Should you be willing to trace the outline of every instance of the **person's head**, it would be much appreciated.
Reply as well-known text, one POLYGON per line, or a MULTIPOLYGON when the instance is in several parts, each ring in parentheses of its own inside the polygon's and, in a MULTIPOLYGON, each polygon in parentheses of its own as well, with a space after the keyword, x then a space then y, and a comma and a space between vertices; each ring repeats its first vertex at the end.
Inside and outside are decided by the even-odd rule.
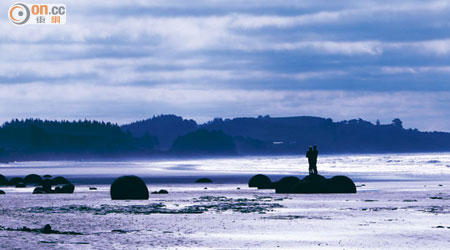
POLYGON ((312 150, 312 146, 309 146, 309 150, 312 150))
POLYGON ((315 145, 312 147, 315 149, 317 149, 317 146, 315 145))

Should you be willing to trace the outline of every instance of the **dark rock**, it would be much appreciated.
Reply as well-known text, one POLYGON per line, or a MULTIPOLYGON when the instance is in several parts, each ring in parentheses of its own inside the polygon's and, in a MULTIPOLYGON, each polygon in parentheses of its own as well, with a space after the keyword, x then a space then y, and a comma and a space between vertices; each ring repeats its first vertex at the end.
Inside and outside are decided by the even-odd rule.
POLYGON ((14 186, 19 183, 23 183, 24 181, 24 179, 19 177, 15 177, 13 178, 9 181, 9 184, 12 186, 14 186))
POLYGON ((66 184, 61 187, 56 187, 55 189, 55 193, 61 193, 72 194, 74 192, 75 186, 72 184, 66 184))
POLYGON ((45 234, 49 234, 53 233, 53 231, 50 225, 48 224, 47 224, 41 229, 41 233, 45 234))
POLYGON ((288 191, 291 193, 326 193, 327 191, 327 180, 324 176, 313 174, 305 177, 299 182, 292 186, 291 190, 288 191))
POLYGON ((26 184, 22 182, 20 182, 16 184, 15 187, 18 188, 25 188, 26 186, 26 184))
POLYGON ((6 194, 3 190, 0 190, 0 195, 1 195, 4 194, 2 195, 6 194))
POLYGON ((42 187, 37 187, 33 190, 33 194, 45 194, 46 193, 42 187))
POLYGON ((24 182, 27 184, 40 184, 42 181, 43 180, 39 175, 35 174, 32 174, 28 175, 24 178, 24 182))
POLYGON ((149 193, 146 185, 143 180, 136 176, 123 176, 116 179, 112 184, 110 190, 110 195, 113 200, 130 200, 149 199, 149 193))
POLYGON ((0 174, 0 186, 8 186, 9 184, 9 182, 6 177, 0 174))
POLYGON ((43 176, 44 179, 48 179, 53 177, 52 176, 47 174, 43 176))
POLYGON ((207 178, 202 178, 198 179, 194 182, 197 183, 213 183, 213 181, 211 179, 207 178))
POLYGON ((289 177, 284 177, 278 181, 273 183, 275 188, 275 192, 278 193, 292 193, 292 187, 300 181, 300 179, 294 176, 287 176, 289 177))
POLYGON ((89 190, 97 190, 97 188, 95 187, 89 187, 89 190))
POLYGON ((59 176, 52 179, 52 185, 58 185, 67 184, 71 184, 70 181, 69 182, 66 178, 59 176))
POLYGON ((327 192, 330 193, 355 193, 357 192, 356 187, 353 181, 349 178, 345 176, 335 176, 328 180, 327 187, 327 192))
POLYGON ((324 181, 327 179, 324 176, 316 174, 311 174, 313 175, 309 175, 303 178, 302 181, 319 182, 324 181))
POLYGON ((48 193, 52 192, 52 189, 51 189, 53 182, 51 179, 44 179, 41 183, 42 188, 45 193, 48 193))
POLYGON ((274 183, 276 189, 276 193, 302 193, 306 194, 317 193, 356 193, 356 188, 352 180, 345 176, 336 176, 330 179, 326 179, 326 178, 320 175, 309 175, 304 178, 300 181, 295 177, 284 177, 279 181, 274 183))
POLYGON ((166 194, 170 193, 166 190, 162 189, 158 191, 151 192, 151 194, 166 194))
POLYGON ((301 181, 295 184, 292 188, 291 193, 327 193, 327 184, 328 180, 324 179, 317 179, 313 181, 301 181))
POLYGON ((265 175, 261 174, 258 174, 254 176, 249 180, 248 185, 250 187, 256 187, 259 189, 271 189, 275 187, 270 179, 270 178, 265 175))

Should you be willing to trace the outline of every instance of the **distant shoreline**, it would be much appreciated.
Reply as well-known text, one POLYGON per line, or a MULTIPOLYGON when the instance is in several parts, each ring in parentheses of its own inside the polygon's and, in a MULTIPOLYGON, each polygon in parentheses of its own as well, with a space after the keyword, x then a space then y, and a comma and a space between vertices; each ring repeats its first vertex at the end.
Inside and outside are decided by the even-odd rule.
MULTIPOLYGON (((298 154, 264 154, 242 155, 178 155, 167 153, 148 155, 136 154, 112 156, 98 156, 94 155, 82 156, 60 156, 56 155, 52 156, 34 157, 28 156, 20 159, 10 160, 0 159, 0 164, 7 164, 17 162, 55 162, 60 161, 83 162, 93 162, 112 161, 116 162, 137 161, 148 161, 146 160, 154 161, 177 160, 184 160, 221 159, 228 158, 232 159, 241 158, 275 157, 305 158, 303 151, 298 154)), ((321 153, 319 157, 336 156, 362 156, 395 155, 410 155, 433 154, 450 154, 450 151, 435 151, 429 152, 420 151, 416 152, 381 152, 359 153, 358 152, 352 153, 321 153)))

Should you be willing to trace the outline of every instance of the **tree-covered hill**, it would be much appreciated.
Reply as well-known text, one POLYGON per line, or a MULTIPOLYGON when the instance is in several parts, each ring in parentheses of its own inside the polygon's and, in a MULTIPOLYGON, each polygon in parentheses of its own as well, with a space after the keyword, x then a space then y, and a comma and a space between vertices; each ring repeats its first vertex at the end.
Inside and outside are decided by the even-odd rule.
POLYGON ((15 120, 4 123, 0 128, 0 161, 48 159, 79 159, 101 157, 152 157, 159 154, 165 157, 184 155, 228 155, 232 154, 251 155, 303 154, 308 146, 317 144, 321 153, 364 153, 435 152, 450 151, 450 133, 442 132, 422 132, 415 129, 404 129, 400 119, 395 119, 389 124, 376 124, 360 119, 336 122, 326 118, 304 116, 274 118, 268 117, 224 119, 218 118, 203 124, 198 124, 194 121, 173 115, 163 115, 121 126, 107 122, 89 121, 50 121, 37 119, 15 120))
POLYGON ((133 137, 131 134, 123 132, 118 125, 107 122, 87 121, 46 121, 38 119, 27 119, 25 120, 14 120, 5 123, 0 128, 0 157, 7 158, 20 159, 30 157, 34 158, 42 156, 87 156, 119 154, 133 152, 149 152, 153 150, 158 143, 157 138, 148 135, 140 137, 133 137))

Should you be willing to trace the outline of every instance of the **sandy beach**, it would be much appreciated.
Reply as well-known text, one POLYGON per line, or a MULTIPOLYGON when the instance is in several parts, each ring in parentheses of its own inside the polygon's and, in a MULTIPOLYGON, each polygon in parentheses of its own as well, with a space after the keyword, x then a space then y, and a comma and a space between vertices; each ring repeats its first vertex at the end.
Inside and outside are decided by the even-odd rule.
MULTIPOLYGON (((364 156, 342 159, 350 164, 350 159, 366 162, 366 167, 370 169, 369 162, 389 161, 395 157, 403 161, 423 160, 425 169, 428 165, 436 172, 420 175, 424 168, 402 172, 402 161, 381 175, 374 174, 372 180, 362 167, 353 169, 358 194, 275 194, 274 190, 259 190, 247 187, 244 176, 229 184, 226 179, 211 184, 192 184, 183 179, 177 183, 147 183, 149 191, 168 190, 170 194, 160 195, 150 195, 150 200, 138 201, 114 201, 109 197, 109 184, 93 183, 78 184, 75 177, 76 190, 74 194, 32 195, 32 187, 22 188, 2 188, 7 194, 0 196, 1 229, 0 234, 0 249, 26 249, 35 248, 58 249, 231 249, 448 249, 450 226, 450 170, 447 166, 448 155, 418 155, 402 156, 381 155, 368 157, 364 156), (48 223, 62 234, 45 234, 23 231, 22 227, 41 228, 48 223), (441 160, 430 162, 429 158, 441 160), (94 185, 98 190, 89 190, 94 185)), ((196 175, 219 174, 211 162, 202 164, 191 162, 190 173, 194 168, 196 175)), ((260 161, 279 162, 280 166, 288 164, 296 158, 245 159, 246 164, 253 165, 256 172, 260 161)), ((327 172, 337 159, 335 155, 323 160, 324 176, 331 176, 336 173, 327 172)), ((157 162, 158 167, 164 165, 167 173, 174 162, 157 162)), ((274 174, 279 166, 275 164, 265 170, 274 174)), ((223 159, 216 159, 219 166, 223 159)), ((2 166, 3 173, 9 167, 2 166)), ((57 172, 62 168, 53 168, 57 172)))

